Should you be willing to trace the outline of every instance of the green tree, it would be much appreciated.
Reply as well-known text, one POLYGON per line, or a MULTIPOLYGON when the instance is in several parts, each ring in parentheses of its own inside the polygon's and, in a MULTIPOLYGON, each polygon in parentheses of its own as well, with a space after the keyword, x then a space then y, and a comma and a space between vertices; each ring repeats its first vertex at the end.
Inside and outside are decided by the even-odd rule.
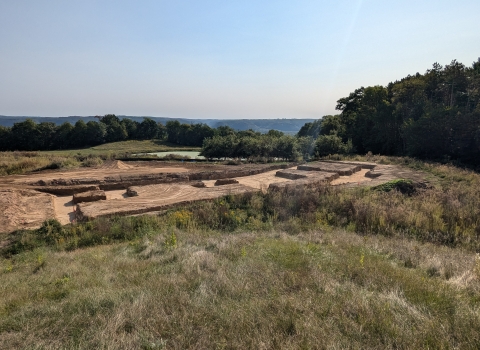
POLYGON ((125 125, 120 122, 120 119, 113 114, 108 114, 101 118, 100 122, 106 125, 106 131, 105 142, 113 142, 122 141, 128 138, 128 133, 126 129, 125 125))
POLYGON ((67 122, 57 127, 55 134, 53 137, 53 148, 56 149, 67 149, 71 147, 73 147, 70 137, 73 130, 73 126, 69 123, 67 122))
POLYGON ((86 125, 86 137, 85 144, 91 146, 93 146, 105 143, 105 139, 107 131, 106 132, 107 128, 105 124, 96 122, 94 121, 89 121, 86 125))
POLYGON ((344 143, 340 137, 336 135, 332 134, 333 135, 321 135, 317 138, 316 142, 315 151, 316 155, 321 157, 336 154, 347 154, 352 151, 352 147, 351 142, 344 143))
POLYGON ((87 145, 88 137, 88 129, 86 123, 81 119, 75 123, 75 124, 69 136, 70 140, 69 141, 72 147, 77 148, 84 147, 87 145))
POLYGON ((39 135, 39 149, 44 150, 49 150, 54 148, 54 137, 56 133, 57 128, 55 124, 50 122, 43 122, 39 124, 38 123, 37 127, 39 135))
POLYGON ((159 130, 158 125, 155 121, 150 118, 144 118, 144 119, 139 125, 137 129, 137 135, 138 139, 144 140, 156 138, 158 134, 159 130))
POLYGON ((42 141, 40 138, 40 132, 37 127, 37 125, 32 119, 28 119, 23 122, 15 123, 14 124, 11 130, 11 135, 12 145, 11 149, 16 150, 25 150, 29 151, 34 150, 40 150, 42 146, 42 141))
POLYGON ((11 150, 12 141, 11 138, 11 128, 0 126, 0 151, 4 151, 11 150))
POLYGON ((317 138, 321 131, 321 124, 323 119, 312 122, 304 124, 298 132, 296 137, 312 137, 315 139, 317 138))

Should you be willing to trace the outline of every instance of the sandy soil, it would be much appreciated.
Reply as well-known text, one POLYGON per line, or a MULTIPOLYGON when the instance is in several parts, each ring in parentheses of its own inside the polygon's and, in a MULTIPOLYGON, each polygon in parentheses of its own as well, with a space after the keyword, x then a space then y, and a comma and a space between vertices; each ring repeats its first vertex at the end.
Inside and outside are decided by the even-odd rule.
MULTIPOLYGON (((275 176, 275 175, 278 170, 275 170, 255 175, 246 177, 242 177, 236 178, 240 184, 261 190, 265 193, 268 187, 271 183, 286 182, 293 181, 293 180, 283 178, 275 176)), ((295 169, 295 167, 289 169, 295 169)))
POLYGON ((368 169, 361 169, 361 170, 349 176, 341 176, 330 183, 332 185, 339 185, 353 183, 358 183, 358 184, 369 181, 372 181, 372 179, 364 176, 370 170, 368 169))
POLYGON ((99 180, 103 180, 107 177, 122 175, 143 175, 165 173, 185 173, 193 170, 185 167, 166 166, 158 167, 150 166, 132 165, 118 161, 114 164, 105 163, 102 167, 96 168, 80 168, 73 170, 40 172, 27 175, 17 175, 5 176, 0 178, 0 187, 6 187, 22 185, 28 183, 32 183, 41 180, 48 181, 58 179, 70 179, 89 178, 99 180))
POLYGON ((41 227, 42 222, 55 216, 54 204, 53 200, 54 196, 47 194, 29 190, 0 190, 0 232, 5 233, 20 229, 29 229, 41 227))
MULTIPOLYGON (((278 170, 274 170, 263 173, 250 176, 240 177, 234 178, 241 184, 247 186, 264 191, 266 191, 271 183, 284 182, 293 181, 288 179, 275 176, 275 175, 278 170)), ((207 187, 214 187, 216 180, 203 180, 203 181, 207 187)), ((288 169, 297 169, 295 167, 288 169)))
POLYGON ((259 191, 257 189, 239 184, 235 184, 220 186, 201 188, 194 187, 188 184, 158 184, 160 185, 136 186, 132 188, 139 194, 137 196, 121 199, 83 203, 77 204, 77 216, 81 218, 93 218, 101 216, 117 215, 130 215, 159 210, 178 204, 188 203, 196 201, 212 199, 224 196, 230 194, 236 194, 259 191))
POLYGON ((75 209, 76 207, 72 200, 72 196, 63 196, 59 197, 55 197, 54 199, 55 217, 58 221, 64 225, 71 223, 75 220, 75 209))

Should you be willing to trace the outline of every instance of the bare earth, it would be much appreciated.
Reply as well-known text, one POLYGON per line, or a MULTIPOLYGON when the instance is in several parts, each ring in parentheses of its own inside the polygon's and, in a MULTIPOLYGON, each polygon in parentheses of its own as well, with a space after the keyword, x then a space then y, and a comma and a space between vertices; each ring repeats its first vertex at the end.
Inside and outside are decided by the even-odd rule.
POLYGON ((372 181, 372 178, 365 177, 366 173, 370 170, 368 169, 361 169, 361 170, 349 176, 341 176, 335 180, 331 181, 331 185, 335 185, 350 184, 350 183, 355 184, 355 183, 359 185, 362 183, 369 181, 372 181))
POLYGON ((49 218, 54 218, 56 214, 54 208, 54 196, 36 191, 26 190, 0 190, 0 232, 10 232, 19 229, 38 228, 42 222, 49 218))
MULTIPOLYGON (((134 215, 150 212, 154 212, 179 204, 202 200, 208 200, 231 194, 236 194, 260 191, 265 192, 272 188, 279 188, 329 182, 333 185, 354 186, 374 186, 398 178, 410 179, 419 182, 424 181, 424 175, 396 166, 357 162, 315 162, 295 167, 288 167, 276 165, 252 165, 236 166, 193 164, 187 164, 167 166, 163 163, 155 162, 129 162, 113 161, 95 169, 77 169, 70 171, 47 171, 21 176, 8 176, 0 178, 0 232, 8 233, 19 229, 39 227, 45 219, 56 218, 64 225, 79 220, 91 219, 100 216, 123 215, 134 215), (72 199, 72 195, 54 195, 37 191, 42 189, 38 182, 58 181, 56 179, 88 179, 103 185, 107 199, 74 205, 72 199), (214 187, 215 180, 223 178, 235 178, 239 183, 214 187), (109 190, 107 181, 117 181, 115 187, 121 189, 109 190), (191 186, 201 180, 207 187, 191 186), (144 181, 152 178, 153 184, 144 181), (37 183, 36 188, 28 185, 37 183)), ((82 192, 82 186, 72 186, 73 190, 82 192)), ((68 180, 65 185, 57 187, 69 190, 68 180)), ((50 190, 45 185, 45 191, 50 190)))

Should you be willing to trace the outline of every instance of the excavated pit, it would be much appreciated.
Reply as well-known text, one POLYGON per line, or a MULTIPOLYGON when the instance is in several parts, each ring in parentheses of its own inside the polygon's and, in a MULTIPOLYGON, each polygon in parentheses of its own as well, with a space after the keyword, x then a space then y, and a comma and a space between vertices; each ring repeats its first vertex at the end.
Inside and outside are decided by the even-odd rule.
POLYGON ((410 170, 392 165, 378 165, 373 163, 320 161, 296 166, 292 164, 250 164, 239 166, 204 164, 187 164, 167 166, 163 163, 148 162, 114 163, 95 169, 82 169, 70 171, 51 171, 20 176, 8 176, 0 178, 0 232, 9 232, 21 228, 37 228, 45 219, 56 218, 64 225, 77 220, 89 220, 100 216, 131 215, 161 212, 173 206, 231 195, 260 191, 264 192, 295 189, 328 184, 346 186, 375 186, 397 178, 410 179, 419 182, 424 181, 422 176, 410 170), (214 186, 217 180, 225 184, 221 186, 214 186))
POLYGON ((319 162, 313 162, 306 165, 302 165, 298 166, 298 170, 309 171, 314 171, 329 172, 336 173, 341 176, 348 176, 353 174, 361 169, 361 167, 357 165, 341 163, 319 162))

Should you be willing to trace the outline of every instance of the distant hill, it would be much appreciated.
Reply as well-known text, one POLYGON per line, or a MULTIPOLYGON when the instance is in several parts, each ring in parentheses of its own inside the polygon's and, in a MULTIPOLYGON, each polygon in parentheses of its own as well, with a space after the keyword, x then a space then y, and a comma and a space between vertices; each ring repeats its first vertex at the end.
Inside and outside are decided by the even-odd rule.
MULTIPOLYGON (((272 129, 281 131, 287 134, 294 134, 298 132, 302 126, 306 123, 315 121, 317 119, 234 119, 230 120, 214 119, 195 119, 175 118, 153 117, 148 117, 163 124, 169 121, 177 120, 181 123, 193 124, 204 123, 213 128, 220 126, 228 126, 238 131, 250 129, 264 133, 272 129)), ((79 116, 57 117, 16 116, 6 116, 0 115, 0 125, 11 127, 15 123, 24 121, 27 119, 31 119, 38 123, 45 122, 52 122, 58 125, 68 122, 74 124, 82 118, 85 122, 99 120, 93 116, 79 116)), ((132 116, 122 116, 118 115, 119 119, 127 118, 141 122, 144 117, 132 116)))

